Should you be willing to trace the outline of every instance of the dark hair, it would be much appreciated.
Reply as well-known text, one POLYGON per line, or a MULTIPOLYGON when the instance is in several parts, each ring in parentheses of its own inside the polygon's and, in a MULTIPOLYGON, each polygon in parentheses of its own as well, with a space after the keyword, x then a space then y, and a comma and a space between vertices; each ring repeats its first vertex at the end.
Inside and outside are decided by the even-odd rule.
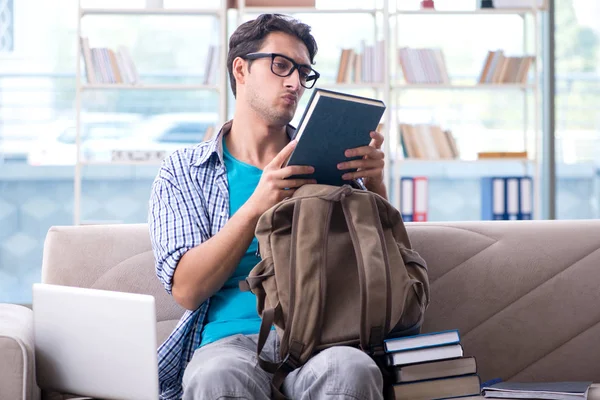
POLYGON ((265 39, 269 33, 276 32, 282 32, 296 37, 304 43, 307 48, 309 55, 311 64, 313 64, 315 55, 317 52, 317 45, 315 39, 310 33, 311 29, 309 25, 303 23, 291 17, 279 14, 263 14, 255 19, 241 24, 230 37, 227 64, 230 82, 234 96, 236 96, 236 82, 233 73, 233 61, 238 57, 242 57, 250 53, 258 51, 262 46, 265 39))

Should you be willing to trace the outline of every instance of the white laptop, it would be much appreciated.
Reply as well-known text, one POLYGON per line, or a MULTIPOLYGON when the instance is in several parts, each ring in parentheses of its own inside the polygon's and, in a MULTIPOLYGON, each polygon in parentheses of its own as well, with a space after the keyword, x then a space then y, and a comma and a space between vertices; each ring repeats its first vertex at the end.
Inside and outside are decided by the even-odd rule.
POLYGON ((44 388, 71 394, 107 399, 132 400, 158 400, 158 377, 155 303, 154 296, 45 284, 33 284, 33 309, 37 379, 39 385, 44 388))

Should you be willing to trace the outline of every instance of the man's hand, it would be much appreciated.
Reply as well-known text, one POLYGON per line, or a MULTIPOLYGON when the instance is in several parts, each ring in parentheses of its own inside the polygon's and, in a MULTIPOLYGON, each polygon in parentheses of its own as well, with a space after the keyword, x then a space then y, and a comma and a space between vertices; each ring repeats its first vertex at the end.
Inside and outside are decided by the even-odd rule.
POLYGON ((350 172, 342 174, 342 179, 346 180, 350 180, 359 178, 363 178, 365 185, 367 189, 386 197, 386 188, 383 179, 383 172, 385 163, 384 158, 384 153, 381 149, 384 139, 383 135, 376 131, 371 131, 370 135, 372 139, 370 145, 346 150, 345 157, 352 157, 361 156, 361 159, 344 162, 338 164, 338 170, 345 170, 358 168, 357 172, 350 172))
POLYGON ((293 151, 296 145, 297 141, 292 141, 284 147, 264 169, 260 180, 254 192, 247 202, 246 205, 252 208, 254 213, 259 216, 271 207, 287 197, 291 197, 296 189, 306 184, 313 184, 317 182, 313 179, 285 179, 295 175, 303 175, 312 174, 314 170, 313 166, 293 166, 281 167, 293 151))

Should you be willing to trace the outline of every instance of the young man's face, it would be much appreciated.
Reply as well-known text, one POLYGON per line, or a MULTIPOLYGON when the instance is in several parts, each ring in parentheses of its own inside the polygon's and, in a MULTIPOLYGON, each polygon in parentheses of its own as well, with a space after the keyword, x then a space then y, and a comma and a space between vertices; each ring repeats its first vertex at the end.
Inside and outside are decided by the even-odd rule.
MULTIPOLYGON (((286 125, 293 119, 298 103, 306 88, 300 86, 299 73, 296 69, 290 76, 284 77, 275 75, 271 69, 271 58, 262 58, 253 61, 246 82, 246 98, 251 108, 261 115, 269 125, 286 125)), ((258 52, 263 53, 276 53, 287 56, 299 64, 310 65, 310 59, 308 51, 304 43, 296 37, 280 32, 274 32, 269 34, 258 52)))

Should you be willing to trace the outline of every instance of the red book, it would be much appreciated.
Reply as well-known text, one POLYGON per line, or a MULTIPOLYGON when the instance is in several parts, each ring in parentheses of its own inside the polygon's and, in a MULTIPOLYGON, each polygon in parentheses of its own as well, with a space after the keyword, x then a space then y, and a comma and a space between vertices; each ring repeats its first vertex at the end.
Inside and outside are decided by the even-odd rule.
POLYGON ((414 208, 414 221, 419 222, 423 222, 428 220, 428 179, 425 177, 413 177, 414 187, 414 200, 413 204, 414 208))

